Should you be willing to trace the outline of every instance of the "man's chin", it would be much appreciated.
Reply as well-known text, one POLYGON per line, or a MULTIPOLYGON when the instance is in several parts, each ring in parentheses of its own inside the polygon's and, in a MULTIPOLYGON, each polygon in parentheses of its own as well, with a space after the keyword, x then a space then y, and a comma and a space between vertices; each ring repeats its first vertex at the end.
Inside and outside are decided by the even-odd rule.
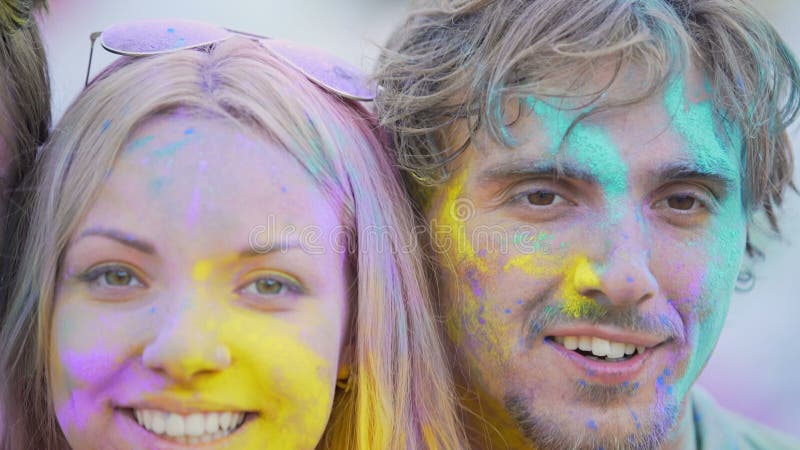
POLYGON ((531 448, 562 449, 653 449, 660 448, 676 423, 679 415, 677 403, 661 404, 656 408, 651 407, 640 409, 638 414, 622 397, 609 397, 610 402, 604 406, 590 403, 581 406, 577 414, 572 410, 557 411, 553 408, 535 408, 524 396, 509 394, 504 398, 504 406, 519 428, 522 434, 531 444, 531 448))

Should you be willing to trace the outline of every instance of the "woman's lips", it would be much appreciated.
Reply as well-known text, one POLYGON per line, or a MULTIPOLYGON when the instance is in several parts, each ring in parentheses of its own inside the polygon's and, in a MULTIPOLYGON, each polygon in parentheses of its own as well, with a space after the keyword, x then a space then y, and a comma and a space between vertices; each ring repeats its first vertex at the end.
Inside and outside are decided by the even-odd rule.
POLYGON ((168 449, 175 449, 215 447, 241 431, 257 414, 251 413, 224 411, 202 413, 196 412, 187 415, 164 411, 145 409, 117 408, 115 412, 116 419, 126 434, 124 438, 131 442, 144 442, 147 448, 168 449))

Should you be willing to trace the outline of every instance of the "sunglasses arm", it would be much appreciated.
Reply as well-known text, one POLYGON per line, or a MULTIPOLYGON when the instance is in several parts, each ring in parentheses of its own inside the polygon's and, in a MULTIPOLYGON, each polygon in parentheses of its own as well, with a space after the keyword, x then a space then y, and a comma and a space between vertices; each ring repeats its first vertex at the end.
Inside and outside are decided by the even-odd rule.
POLYGON ((93 32, 90 36, 90 51, 85 81, 85 86, 88 86, 89 79, 94 47, 95 42, 102 32, 93 32))

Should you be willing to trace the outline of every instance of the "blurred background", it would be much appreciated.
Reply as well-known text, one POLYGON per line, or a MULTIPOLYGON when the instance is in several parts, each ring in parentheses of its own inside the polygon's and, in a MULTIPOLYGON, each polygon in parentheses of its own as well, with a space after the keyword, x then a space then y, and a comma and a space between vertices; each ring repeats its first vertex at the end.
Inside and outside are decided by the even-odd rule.
MULTIPOLYGON (((50 0, 50 11, 42 19, 44 37, 50 59, 54 101, 54 119, 58 119, 83 86, 89 50, 89 34, 121 21, 155 17, 177 17, 205 21, 236 29, 303 42, 337 54, 366 70, 373 68, 381 44, 385 43, 392 29, 400 23, 409 6, 408 0, 308 0, 293 2, 282 0, 139 0, 131 3, 118 0, 50 0)), ((741 414, 800 437, 800 321, 800 196, 790 193, 782 213, 783 240, 762 238, 758 241, 767 259, 752 265, 756 283, 749 292, 735 294, 727 323, 715 352, 699 382, 723 405, 741 414)), ((755 5, 771 20, 796 53, 800 53, 800 0, 756 0, 755 5)), ((101 50, 95 53, 92 74, 96 73, 113 60, 113 55, 101 50)), ((792 141, 800 145, 800 126, 791 128, 792 141)), ((795 180, 800 181, 800 170, 796 170, 795 180)), ((800 160, 800 153, 795 149, 796 159, 800 160)))

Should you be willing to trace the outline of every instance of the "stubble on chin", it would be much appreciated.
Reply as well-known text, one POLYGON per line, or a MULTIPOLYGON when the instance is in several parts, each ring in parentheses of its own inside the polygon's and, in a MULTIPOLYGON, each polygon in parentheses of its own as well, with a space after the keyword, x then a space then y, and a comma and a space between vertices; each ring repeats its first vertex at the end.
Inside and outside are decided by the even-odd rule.
MULTIPOLYGON (((547 411, 535 411, 532 407, 533 401, 520 394, 506 393, 503 404, 510 417, 515 421, 521 433, 530 443, 530 449, 575 450, 595 450, 599 448, 606 450, 628 449, 645 450, 661 448, 677 422, 679 407, 674 403, 658 401, 649 410, 649 417, 639 417, 632 413, 629 423, 620 424, 617 430, 610 429, 608 424, 594 424, 594 427, 560 423, 553 412, 555 406, 547 411), (627 428, 626 432, 619 432, 627 428), (575 430, 582 427, 581 431, 575 430)), ((594 407, 616 403, 626 406, 628 398, 637 391, 632 385, 627 387, 617 386, 612 387, 584 385, 577 389, 578 398, 594 407), (610 400, 606 403, 599 403, 603 400, 610 400)))

